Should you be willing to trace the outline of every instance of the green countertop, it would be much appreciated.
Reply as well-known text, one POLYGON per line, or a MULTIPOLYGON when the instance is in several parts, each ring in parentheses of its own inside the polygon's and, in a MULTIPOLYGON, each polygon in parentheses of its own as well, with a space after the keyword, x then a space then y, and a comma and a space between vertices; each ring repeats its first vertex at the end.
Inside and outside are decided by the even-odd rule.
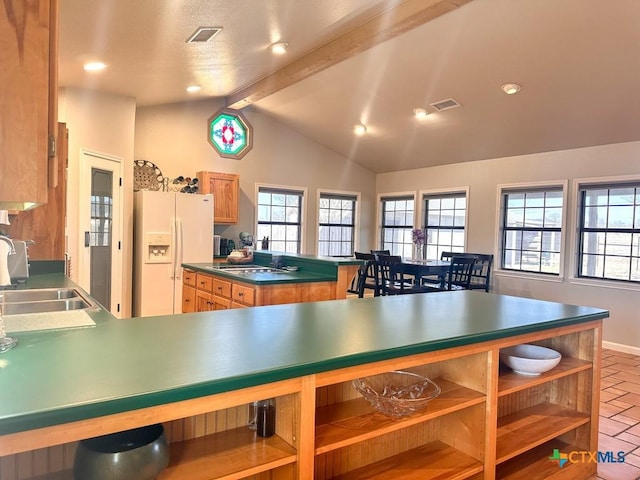
POLYGON ((215 266, 221 264, 227 264, 226 260, 222 258, 215 262, 209 263, 183 263, 182 267, 205 273, 218 275, 229 279, 256 285, 302 283, 336 281, 338 276, 338 267, 361 264, 363 260, 357 260, 353 258, 331 257, 323 257, 300 254, 281 254, 277 252, 265 251, 255 251, 253 264, 264 266, 270 266, 274 255, 280 256, 284 265, 298 267, 299 271, 291 272, 279 272, 273 273, 267 272, 238 274, 227 272, 223 269, 216 269, 215 266))
MULTIPOLYGON (((16 334, 20 343, 18 347, 0 355, 0 435, 142 408, 365 363, 484 341, 608 317, 608 312, 602 309, 567 305, 475 291, 463 291, 280 305, 167 316, 134 318, 124 320, 102 317, 95 327, 71 330, 16 334)), ((69 282, 61 275, 45 275, 30 281, 30 286, 55 286, 69 282)))
POLYGON ((302 283, 336 281, 337 276, 333 275, 313 272, 309 271, 282 272, 270 273, 272 272, 246 273, 238 274, 225 271, 225 269, 219 269, 215 268, 215 264, 209 263, 197 263, 193 264, 185 263, 181 266, 192 270, 218 276, 224 277, 232 280, 259 285, 302 283))

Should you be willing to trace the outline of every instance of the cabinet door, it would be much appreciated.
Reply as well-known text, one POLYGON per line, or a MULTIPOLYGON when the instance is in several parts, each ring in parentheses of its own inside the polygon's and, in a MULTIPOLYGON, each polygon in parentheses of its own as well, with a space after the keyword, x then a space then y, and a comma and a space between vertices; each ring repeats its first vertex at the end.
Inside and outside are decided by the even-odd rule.
POLYGON ((200 312, 213 310, 213 304, 211 300, 211 294, 208 293, 201 290, 195 290, 195 298, 196 312, 200 312))
POLYGON ((228 309, 230 308, 231 300, 228 298, 221 297, 213 294, 211 296, 212 309, 215 310, 221 310, 228 309))
POLYGON ((239 175, 213 172, 198 172, 197 175, 201 187, 201 192, 204 194, 212 193, 214 198, 214 224, 234 224, 238 223, 238 205, 239 175))
POLYGON ((49 93, 50 71, 50 34, 56 29, 50 29, 50 13, 55 11, 56 3, 49 0, 36 0, 32 2, 18 1, 0 3, 0 39, 3 67, 0 71, 0 102, 3 116, 2 137, 0 144, 0 162, 2 166, 0 180, 0 201, 17 202, 16 208, 24 208, 24 202, 46 203, 48 192, 49 93))
POLYGON ((182 298, 182 312, 187 313, 196 312, 196 289, 193 287, 185 284, 183 285, 182 298))

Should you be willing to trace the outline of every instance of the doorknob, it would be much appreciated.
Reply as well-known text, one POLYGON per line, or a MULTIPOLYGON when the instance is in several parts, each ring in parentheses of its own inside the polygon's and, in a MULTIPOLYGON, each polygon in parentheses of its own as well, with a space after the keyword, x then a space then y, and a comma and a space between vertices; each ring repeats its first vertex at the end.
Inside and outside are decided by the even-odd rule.
POLYGON ((85 241, 84 239, 85 246, 84 244, 85 247, 89 247, 90 245, 90 233, 89 231, 85 231, 84 234, 85 241))

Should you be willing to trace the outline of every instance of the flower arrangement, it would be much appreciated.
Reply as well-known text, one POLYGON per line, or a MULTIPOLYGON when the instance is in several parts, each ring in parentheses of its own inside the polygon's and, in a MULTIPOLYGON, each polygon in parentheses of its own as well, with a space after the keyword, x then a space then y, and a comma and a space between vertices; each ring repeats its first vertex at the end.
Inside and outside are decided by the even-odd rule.
POLYGON ((424 231, 421 229, 413 229, 412 232, 412 240, 415 245, 420 246, 424 244, 426 240, 426 236, 424 231))

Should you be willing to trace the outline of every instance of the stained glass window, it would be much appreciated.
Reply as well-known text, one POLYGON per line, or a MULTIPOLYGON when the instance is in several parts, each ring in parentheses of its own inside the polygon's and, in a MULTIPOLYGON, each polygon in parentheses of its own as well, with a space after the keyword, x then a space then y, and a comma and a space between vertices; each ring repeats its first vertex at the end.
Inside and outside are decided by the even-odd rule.
POLYGON ((239 112, 222 108, 208 120, 208 139, 210 143, 222 157, 238 159, 242 158, 252 147, 252 128, 244 116, 239 112))

